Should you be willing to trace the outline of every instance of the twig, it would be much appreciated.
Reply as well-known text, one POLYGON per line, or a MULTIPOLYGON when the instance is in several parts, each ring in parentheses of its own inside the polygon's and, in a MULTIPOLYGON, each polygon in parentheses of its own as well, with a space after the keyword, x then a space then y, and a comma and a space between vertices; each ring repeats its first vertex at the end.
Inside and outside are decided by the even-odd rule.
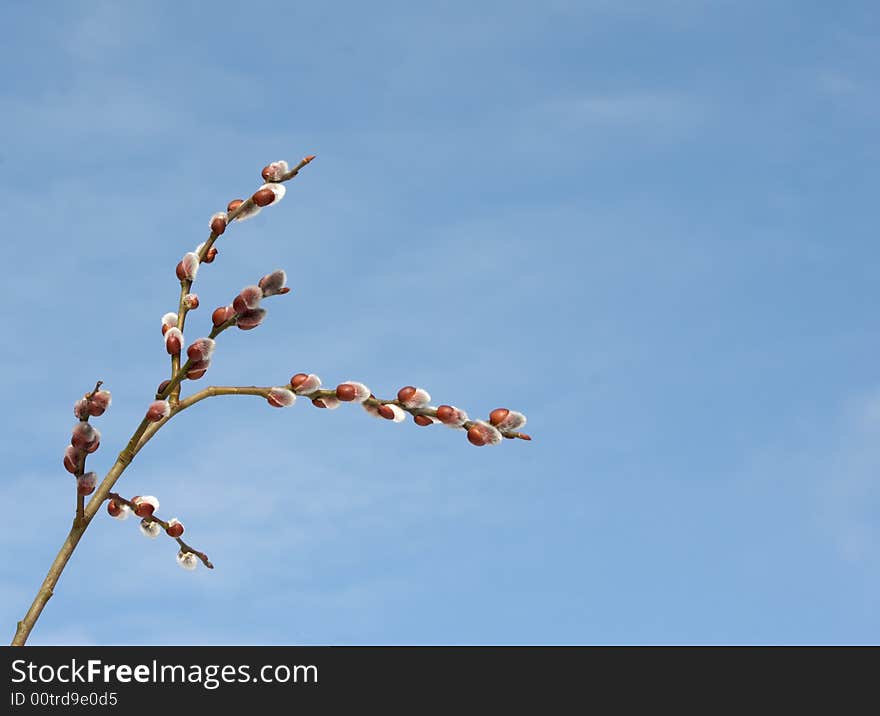
MULTIPOLYGON (((351 400, 352 385, 347 385, 346 395, 342 394, 343 384, 336 390, 318 390, 298 392, 293 382, 280 387, 236 386, 210 386, 185 398, 180 399, 180 388, 193 362, 188 359, 183 363, 179 353, 172 357, 172 376, 156 395, 157 400, 169 400, 161 409, 168 414, 156 422, 144 417, 88 502, 78 496, 76 518, 25 616, 18 623, 12 646, 23 645, 52 595, 59 579, 85 531, 106 499, 113 498, 132 508, 134 504, 112 491, 115 484, 137 454, 168 421, 180 412, 207 398, 225 395, 247 395, 263 397, 273 405, 290 405, 292 400, 285 390, 310 399, 318 407, 326 407, 325 402, 332 398, 347 402, 351 400)), ((500 442, 498 436, 531 440, 528 435, 498 426, 518 427, 524 423, 524 416, 515 413, 516 420, 507 420, 508 410, 498 409, 490 416, 493 426, 479 421, 466 420, 464 414, 451 406, 440 406, 447 414, 438 416, 439 409, 427 405, 427 394, 418 408, 404 391, 416 389, 409 386, 399 392, 399 399, 380 399, 371 394, 361 403, 382 417, 397 420, 402 417, 401 410, 414 416, 421 426, 444 420, 453 427, 468 429, 468 439, 476 445, 500 442), (452 411, 459 417, 450 418, 452 411), (381 409, 392 404, 395 408, 381 409)), ((188 307, 185 299, 194 281, 185 278, 181 283, 177 327, 183 332, 188 307)), ((255 207, 253 195, 227 214, 227 224, 255 207)), ((291 179, 315 157, 309 155, 275 181, 285 182, 291 179)), ((210 333, 211 340, 236 323, 244 315, 236 313, 225 322, 213 328, 210 333)), ((213 566, 206 555, 175 537, 182 551, 193 554, 209 568, 213 566)), ((203 262, 219 235, 212 232, 197 254, 199 263, 203 262)), ((143 519, 169 529, 169 523, 151 515, 143 519)), ((76 466, 77 478, 82 475, 85 463, 85 450, 76 466)), ((100 380, 86 399, 94 398, 101 385, 100 380)), ((88 421, 89 411, 80 420, 88 421)), ((264 291, 263 297, 274 294, 264 291)), ((297 382, 301 388, 305 383, 297 382)))
MULTIPOLYGON (((189 309, 184 302, 184 298, 191 290, 194 280, 184 279, 180 281, 181 289, 178 310, 177 328, 183 333, 185 326, 186 316, 189 309)), ((227 214, 227 226, 233 222, 237 217, 253 208, 254 204, 252 197, 246 200, 233 211, 227 214)), ((301 160, 296 166, 281 177, 277 182, 285 182, 295 177, 299 171, 311 162, 316 156, 310 155, 301 160)), ((198 253, 199 265, 203 263, 206 256, 220 235, 212 231, 198 253)), ((166 392, 172 405, 179 401, 180 387, 179 382, 171 386, 170 393, 166 392)), ((175 353, 172 357, 172 378, 178 372, 180 365, 180 355, 175 353)))
MULTIPOLYGON (((75 524, 83 522, 84 517, 84 512, 85 496, 79 493, 77 488, 76 503, 75 524)), ((82 453, 78 461, 74 475, 77 480, 85 473, 85 464, 88 454, 86 450, 82 450, 82 453)), ((84 396, 84 400, 89 401, 97 394, 104 382, 98 379, 93 390, 84 396)), ((90 415, 87 409, 84 414, 80 419, 81 422, 89 422, 90 415)))
MULTIPOLYGON (((205 566, 210 569, 215 567, 210 561, 205 553, 193 548, 185 542, 179 537, 174 537, 183 552, 188 552, 193 554, 200 559, 205 566)), ((135 503, 123 497, 117 493, 111 492, 107 496, 119 504, 123 504, 130 508, 134 514, 137 507, 135 503)), ((163 530, 167 531, 171 524, 159 518, 154 514, 141 518, 148 522, 155 522, 161 526, 163 530)))

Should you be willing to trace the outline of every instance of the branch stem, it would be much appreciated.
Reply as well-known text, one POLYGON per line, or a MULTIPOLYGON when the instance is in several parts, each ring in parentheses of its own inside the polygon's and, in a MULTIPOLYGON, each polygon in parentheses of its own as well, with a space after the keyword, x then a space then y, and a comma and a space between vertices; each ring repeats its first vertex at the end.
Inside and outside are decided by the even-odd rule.
MULTIPOLYGON (((101 505, 109 496, 116 482, 137 454, 164 424, 178 413, 206 398, 223 395, 250 395, 266 397, 270 388, 251 386, 210 386, 180 401, 173 407, 169 416, 155 423, 143 419, 129 441, 83 510, 82 517, 75 520, 61 548, 53 561, 47 574, 24 618, 19 622, 11 646, 24 645, 46 604, 53 594, 55 587, 73 552, 101 505)), ((205 563, 209 564, 205 555, 178 539, 183 551, 191 551, 205 563)))

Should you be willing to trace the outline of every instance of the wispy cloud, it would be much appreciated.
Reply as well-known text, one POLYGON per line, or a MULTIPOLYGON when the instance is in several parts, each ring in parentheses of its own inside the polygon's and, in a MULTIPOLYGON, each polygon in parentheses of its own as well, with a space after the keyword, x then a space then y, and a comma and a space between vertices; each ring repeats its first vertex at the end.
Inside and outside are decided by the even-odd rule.
POLYGON ((880 402, 880 389, 851 400, 841 419, 839 432, 832 440, 830 452, 825 458, 815 494, 818 502, 817 509, 824 527, 836 543, 841 555, 849 561, 876 564, 880 563, 880 533, 876 517, 880 504, 880 402))
POLYGON ((621 129, 678 129, 690 127, 700 122, 706 116, 707 108, 694 97, 673 93, 661 93, 654 91, 633 91, 607 94, 592 94, 573 96, 547 102, 540 106, 538 111, 572 129, 583 128, 592 126, 621 129))

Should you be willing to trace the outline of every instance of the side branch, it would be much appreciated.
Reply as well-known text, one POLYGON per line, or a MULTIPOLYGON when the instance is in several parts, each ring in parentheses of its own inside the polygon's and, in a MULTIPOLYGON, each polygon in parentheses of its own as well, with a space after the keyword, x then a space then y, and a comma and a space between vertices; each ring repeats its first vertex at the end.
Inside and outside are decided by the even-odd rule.
MULTIPOLYGON (((190 553, 194 555, 209 569, 213 569, 214 565, 210 561, 205 553, 195 549, 182 540, 180 536, 174 536, 172 532, 174 524, 161 519, 151 513, 142 517, 143 521, 149 523, 155 523, 161 527, 167 534, 175 539, 180 547, 180 551, 184 553, 190 553)), ((137 515, 138 505, 134 502, 123 497, 117 493, 111 492, 108 497, 118 505, 124 505, 137 515)), ((178 522, 176 525, 180 530, 182 535, 182 526, 178 522)))
MULTIPOLYGON (((256 212, 264 205, 262 199, 259 204, 255 200, 259 195, 259 191, 246 200, 233 200, 227 208, 228 213, 221 213, 214 216, 210 224, 211 232, 207 240, 195 250, 196 268, 203 263, 211 263, 218 252, 214 244, 225 231, 228 225, 237 219, 244 219, 256 212)), ((287 172, 287 163, 270 165, 263 169, 263 178, 268 182, 282 183, 291 180, 306 166, 315 159, 315 155, 308 155, 287 172)), ((190 275, 180 266, 178 276, 181 288, 177 316, 177 328, 183 333, 189 308, 184 300, 195 281, 195 268, 190 275)), ((178 402, 180 394, 180 383, 178 379, 166 394, 172 404, 178 402)), ((180 353, 172 355, 172 382, 180 367, 180 353)))

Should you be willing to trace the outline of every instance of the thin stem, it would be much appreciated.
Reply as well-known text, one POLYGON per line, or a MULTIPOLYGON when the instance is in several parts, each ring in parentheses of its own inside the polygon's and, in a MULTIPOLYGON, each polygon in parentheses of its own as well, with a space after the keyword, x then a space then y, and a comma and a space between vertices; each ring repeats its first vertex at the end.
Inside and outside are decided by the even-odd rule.
MULTIPOLYGON (((77 520, 71 528, 25 616, 17 625, 17 629, 11 645, 16 646, 24 645, 46 604, 51 597, 60 577, 82 536, 102 504, 108 497, 116 482, 140 450, 171 417, 206 398, 219 395, 256 395, 265 397, 271 388, 247 387, 222 387, 211 386, 180 401, 173 407, 170 415, 161 421, 154 423, 143 419, 125 447, 85 507, 82 520, 77 520)), ((208 558, 181 541, 181 545, 204 561, 208 558)))
MULTIPOLYGON (((437 419, 437 409, 430 407, 408 407, 397 399, 382 399, 371 396, 363 401, 364 405, 375 407, 382 405, 394 405, 414 416, 422 415, 437 419)), ((329 398, 336 399, 336 390, 317 390, 304 395, 313 401, 329 398)), ((505 438, 531 440, 529 435, 517 431, 500 429, 496 428, 505 438)), ((477 421, 467 420, 457 427, 466 430, 477 424, 477 421)))
MULTIPOLYGON (((182 334, 184 327, 186 312, 186 306, 184 300, 190 289, 192 282, 187 279, 185 279, 180 282, 181 287, 179 301, 177 327, 182 334)), ((171 373, 172 379, 180 370, 180 354, 179 352, 171 356, 171 373)), ((179 382, 172 391, 169 397, 169 402, 173 405, 178 401, 180 392, 179 382)))
MULTIPOLYGON (((77 500, 74 524, 82 523, 84 516, 84 507, 85 501, 84 496, 79 494, 77 489, 77 500)), ((77 480, 77 488, 79 478, 85 473, 85 464, 88 454, 85 450, 83 450, 76 467, 75 477, 77 480)), ((98 380, 93 390, 85 395, 84 400, 89 401, 98 393, 104 381, 98 380)), ((85 415, 79 419, 82 422, 89 422, 90 415, 87 409, 85 415)))
POLYGON ((150 425, 134 449, 135 456, 159 429, 176 415, 186 409, 207 398, 225 395, 248 395, 266 398, 272 387, 244 386, 210 386, 179 401, 176 406, 173 406, 169 415, 161 420, 150 425))
MULTIPOLYGON (((183 552, 188 552, 193 554, 200 559, 207 568, 213 569, 214 565, 210 561, 205 553, 193 548, 185 542, 179 537, 174 537, 183 552)), ((112 492, 107 496, 117 503, 126 505, 134 514, 137 507, 135 503, 123 497, 117 493, 112 492)), ((142 518, 142 520, 159 524, 166 533, 171 524, 153 514, 142 518)))

